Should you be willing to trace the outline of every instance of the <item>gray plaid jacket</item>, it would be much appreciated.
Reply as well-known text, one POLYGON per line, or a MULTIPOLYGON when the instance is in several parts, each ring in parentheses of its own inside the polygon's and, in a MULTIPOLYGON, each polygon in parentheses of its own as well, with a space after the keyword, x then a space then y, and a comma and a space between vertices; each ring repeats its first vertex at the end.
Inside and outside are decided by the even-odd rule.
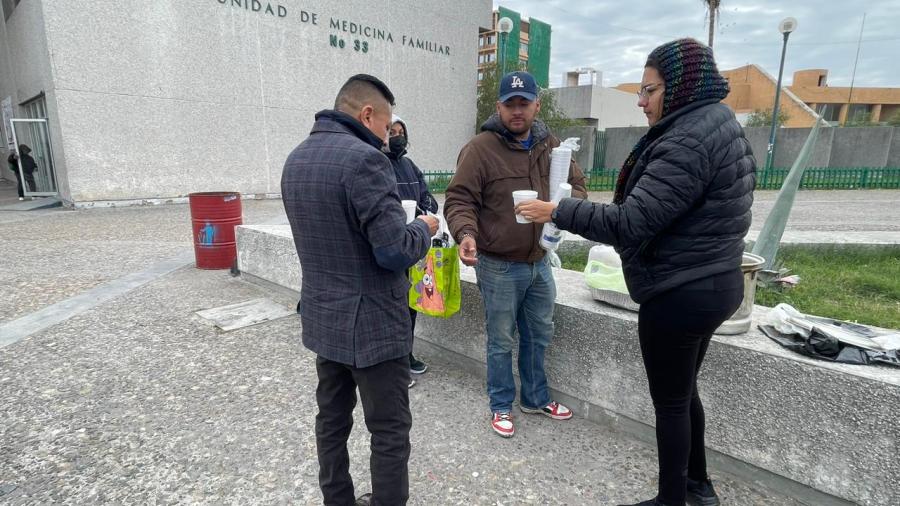
POLYGON ((431 245, 428 226, 419 219, 406 226, 393 169, 388 159, 378 148, 382 141, 349 115, 336 111, 322 111, 316 115, 316 121, 309 137, 290 154, 285 164, 281 184, 283 200, 301 265, 302 283, 300 305, 303 345, 324 358, 361 368, 407 355, 410 351, 412 334, 407 297, 409 286, 405 271, 425 255, 431 245))

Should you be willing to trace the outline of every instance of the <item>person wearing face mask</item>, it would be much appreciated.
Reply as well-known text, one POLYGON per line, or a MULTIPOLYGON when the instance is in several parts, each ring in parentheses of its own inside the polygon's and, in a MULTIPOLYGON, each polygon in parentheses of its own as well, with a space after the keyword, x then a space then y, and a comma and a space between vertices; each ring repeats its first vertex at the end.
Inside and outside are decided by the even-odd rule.
POLYGON ((558 204, 535 201, 519 204, 518 212, 538 223, 552 222, 559 228, 614 247, 621 255, 625 279, 632 299, 641 304, 638 319, 639 342, 655 413, 659 468, 658 496, 634 506, 719 505, 719 500, 707 473, 704 442, 705 416, 697 387, 697 377, 714 331, 737 310, 743 299, 744 282, 741 267, 745 236, 750 226, 756 164, 750 145, 732 110, 721 102, 729 93, 728 81, 718 72, 711 48, 693 39, 680 39, 662 45, 651 52, 645 64, 638 103, 647 117, 650 130, 637 143, 621 169, 612 204, 565 198, 558 204))
MULTIPOLYGON (((387 155, 391 162, 397 182, 397 189, 401 200, 413 200, 417 202, 416 216, 423 215, 427 212, 434 213, 438 212, 438 203, 429 191, 422 172, 416 164, 406 155, 408 146, 408 129, 405 121, 397 115, 393 115, 387 147, 387 155)), ((410 369, 411 373, 418 374, 424 374, 428 367, 426 363, 415 358, 411 351, 409 355, 410 369)), ((410 307, 409 311, 414 333, 417 312, 410 307)), ((410 388, 414 385, 415 381, 411 381, 410 388)))
POLYGON ((409 355, 413 339, 408 311, 408 268, 426 255, 438 226, 437 218, 422 215, 407 225, 392 168, 382 149, 389 136, 394 98, 386 84, 371 75, 361 74, 351 77, 339 90, 333 109, 319 112, 309 137, 293 150, 285 162, 281 183, 282 197, 300 262, 302 284, 299 308, 303 345, 314 352, 318 383, 315 396, 318 409, 315 426, 320 485, 324 504, 357 505, 381 504, 402 505, 409 499, 408 466, 412 418, 409 406, 409 355), (358 390, 371 440, 371 493, 355 498, 347 447, 358 390))

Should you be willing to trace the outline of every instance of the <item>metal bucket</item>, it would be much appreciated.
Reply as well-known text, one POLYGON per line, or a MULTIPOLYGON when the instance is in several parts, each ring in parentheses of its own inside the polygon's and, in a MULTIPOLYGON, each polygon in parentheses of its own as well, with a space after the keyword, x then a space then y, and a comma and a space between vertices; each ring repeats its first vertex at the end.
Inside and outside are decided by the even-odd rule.
POLYGON ((744 252, 741 267, 744 277, 744 297, 742 303, 735 313, 718 328, 715 332, 716 334, 733 335, 745 333, 750 329, 755 298, 757 273, 762 269, 765 260, 760 256, 744 252))
POLYGON ((236 192, 203 192, 189 194, 189 198, 196 263, 198 269, 227 269, 231 267, 236 257, 235 227, 242 224, 242 208, 240 194, 236 192))

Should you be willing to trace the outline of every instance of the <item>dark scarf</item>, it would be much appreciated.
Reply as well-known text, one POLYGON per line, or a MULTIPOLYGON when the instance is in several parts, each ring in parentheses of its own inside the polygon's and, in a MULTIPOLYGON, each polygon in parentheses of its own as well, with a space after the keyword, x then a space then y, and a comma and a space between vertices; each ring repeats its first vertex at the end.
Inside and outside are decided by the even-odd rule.
POLYGON ((620 204, 624 202, 625 196, 625 191, 629 177, 638 159, 650 141, 658 137, 661 131, 657 132, 658 123, 647 132, 638 142, 634 147, 626 159, 618 175, 613 200, 613 204, 620 204))
POLYGON ((659 122, 649 129, 647 133, 642 137, 634 147, 624 162, 617 179, 613 201, 614 204, 620 204, 624 202, 626 196, 625 193, 630 176, 638 160, 648 145, 649 145, 667 131, 677 118, 694 110, 707 105, 720 102, 720 99, 714 98, 710 98, 697 101, 681 108, 677 111, 662 118, 659 122))

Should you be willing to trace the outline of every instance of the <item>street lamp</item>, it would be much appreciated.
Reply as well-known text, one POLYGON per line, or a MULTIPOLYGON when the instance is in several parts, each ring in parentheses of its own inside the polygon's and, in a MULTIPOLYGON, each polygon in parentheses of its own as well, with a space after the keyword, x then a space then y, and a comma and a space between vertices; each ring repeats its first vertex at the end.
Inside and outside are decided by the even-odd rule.
POLYGON ((500 32, 500 46, 501 50, 500 59, 501 76, 505 75, 506 65, 506 46, 509 33, 513 30, 513 21, 507 17, 503 17, 498 20, 497 27, 498 32, 500 32))
POLYGON ((787 43, 790 33, 796 29, 798 23, 796 19, 792 17, 787 17, 779 23, 779 30, 783 35, 783 45, 776 89, 770 134, 765 169, 770 169, 774 160, 775 150, 775 141, 777 128, 780 99, 780 94, 784 64, 787 43))

